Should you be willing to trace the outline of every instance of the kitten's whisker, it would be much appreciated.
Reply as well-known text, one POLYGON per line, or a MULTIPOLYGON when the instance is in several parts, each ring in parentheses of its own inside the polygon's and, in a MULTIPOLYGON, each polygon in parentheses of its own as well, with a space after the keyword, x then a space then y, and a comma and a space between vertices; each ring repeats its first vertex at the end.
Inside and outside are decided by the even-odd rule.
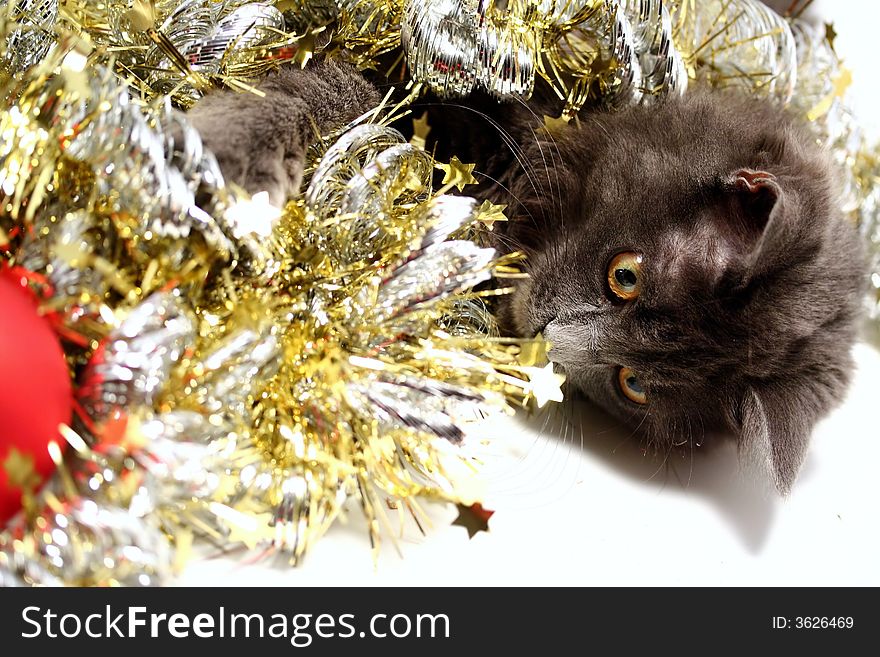
POLYGON ((608 130, 597 118, 591 115, 587 115, 584 119, 593 123, 598 128, 608 137, 609 141, 613 140, 612 134, 608 130))
MULTIPOLYGON (((666 467, 669 462, 669 457, 670 451, 667 451, 665 455, 663 460, 654 472, 644 481, 648 482, 654 479, 660 472, 662 470, 666 467)), ((665 481, 664 484, 665 487, 665 481)))
MULTIPOLYGON (((533 465, 536 460, 540 466, 536 469, 529 469, 530 481, 535 482, 541 480, 548 465, 544 458, 547 451, 550 447, 550 440, 540 440, 559 432, 557 421, 560 419, 560 405, 555 404, 544 408, 542 412, 544 419, 540 429, 532 436, 532 440, 525 454, 516 461, 517 465, 533 465), (554 428, 549 433, 547 429, 552 419, 554 428), (536 449, 540 442, 540 447, 536 449)), ((533 495, 532 491, 524 490, 521 482, 516 479, 522 475, 522 471, 511 470, 507 476, 497 478, 495 482, 507 480, 511 482, 506 489, 496 486, 496 492, 513 492, 517 495, 533 495)), ((553 446, 555 451, 558 446, 558 439, 553 446)), ((552 466, 553 455, 551 453, 550 458, 552 466)))
POLYGON ((580 436, 580 449, 583 451, 585 445, 584 430, 584 424, 583 422, 579 422, 580 436))
POLYGON ((550 438, 544 441, 544 448, 542 452, 546 452, 546 447, 552 442, 552 449, 546 462, 541 467, 536 474, 536 478, 539 482, 549 468, 549 474, 546 480, 553 481, 557 480, 553 475, 555 468, 555 458, 559 447, 560 441, 565 442, 570 424, 564 414, 563 404, 554 404, 554 415, 562 424, 553 432, 557 434, 556 439, 550 438), (561 429, 561 437, 559 434, 561 429))
MULTIPOLYGON (((530 127, 530 131, 541 154, 545 169, 547 173, 548 184, 550 188, 551 197, 554 203, 555 209, 564 231, 565 227, 565 218, 563 210, 563 201, 561 191, 561 185, 558 166, 562 164, 562 158, 560 150, 555 138, 550 132, 547 132, 551 149, 551 158, 552 166, 556 179, 556 187, 554 195, 553 184, 550 178, 550 173, 544 153, 543 144, 548 143, 540 139, 534 129, 530 127), (558 164, 554 155, 559 157, 558 164)), ((525 101, 520 98, 516 98, 516 101, 532 115, 536 122, 543 122, 543 117, 538 116, 535 112, 525 101)))
MULTIPOLYGON (((687 487, 689 487, 693 478, 695 457, 695 441, 692 439, 689 446, 690 448, 690 463, 687 487)), ((705 437, 705 425, 702 414, 698 414, 701 426, 701 436, 705 437)))
POLYGON ((510 252, 523 250, 522 246, 515 238, 499 233, 493 231, 488 235, 491 235, 491 239, 494 243, 505 247, 506 250, 510 252))
MULTIPOLYGON (((648 418, 650 414, 650 411, 646 411, 637 425, 632 430, 626 440, 633 438, 639 435, 641 428, 648 418)), ((646 450, 650 447, 652 439, 653 438, 649 435, 646 442, 646 450)))
POLYGON ((474 114, 483 119, 497 131, 499 135, 510 150, 526 177, 536 197, 540 196, 534 169, 522 149, 510 133, 491 117, 486 113, 462 104, 445 102, 447 103, 426 103, 422 106, 428 107, 432 106, 453 107, 465 110, 474 114))
MULTIPOLYGON (((524 205, 522 201, 509 187, 505 185, 499 180, 486 173, 474 170, 475 177, 481 177, 491 182, 501 188, 523 208, 531 220, 536 223, 530 210, 524 205)), ((508 221, 514 221, 515 219, 508 217, 508 221)))
MULTIPOLYGON (((624 437, 611 451, 612 454, 616 454, 618 449, 625 444, 631 441, 636 437, 636 431, 632 431, 624 437)), ((618 425, 606 431, 602 432, 603 434, 609 431, 615 430, 623 426, 628 426, 626 425, 618 425)))

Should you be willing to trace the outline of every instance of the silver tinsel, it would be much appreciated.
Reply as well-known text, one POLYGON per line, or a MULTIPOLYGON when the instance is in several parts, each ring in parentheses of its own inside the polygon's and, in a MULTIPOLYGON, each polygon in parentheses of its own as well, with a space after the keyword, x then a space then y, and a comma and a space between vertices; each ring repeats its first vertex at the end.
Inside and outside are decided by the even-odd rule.
POLYGON ((787 21, 759 0, 710 0, 700 3, 698 11, 690 11, 688 17, 694 40, 693 48, 699 75, 717 86, 739 86, 749 91, 770 95, 786 103, 791 100, 797 81, 798 65, 795 39, 787 21))
POLYGON ((398 131, 386 126, 364 124, 353 128, 340 137, 327 151, 319 163, 305 193, 306 207, 318 218, 329 220, 335 216, 340 232, 370 235, 369 239, 361 242, 339 239, 331 232, 320 248, 346 262, 352 263, 373 258, 395 237, 389 233, 391 222, 390 210, 394 203, 426 201, 423 191, 414 192, 399 183, 411 180, 418 184, 409 186, 422 190, 430 183, 433 168, 430 157, 422 150, 409 145, 398 131))
POLYGON ((94 255, 99 237, 93 233, 86 211, 81 210, 68 213, 52 222, 46 219, 53 216, 51 212, 44 213, 36 222, 36 229, 28 238, 22 248, 21 263, 29 271, 45 271, 49 282, 58 294, 70 297, 77 297, 87 291, 98 297, 106 293, 110 286, 106 276, 96 269, 83 267, 94 255), (41 230, 51 230, 51 238, 39 238, 41 230))
MULTIPOLYGON (((284 36, 284 16, 269 2, 248 2, 244 0, 189 0, 180 4, 159 27, 159 31, 166 35, 176 50, 184 59, 190 71, 206 75, 221 73, 221 65, 234 65, 236 58, 252 49, 269 44, 284 36)), ((152 44, 150 53, 146 56, 146 61, 153 64, 155 70, 147 79, 150 86, 159 91, 169 92, 181 83, 180 72, 160 45, 152 44)), ((186 88, 193 100, 197 100, 203 91, 189 84, 186 88)))
MULTIPOLYGON (((29 538, 18 551, 0 541, 0 585, 58 585, 65 584, 84 585, 107 578, 115 584, 126 586, 152 586, 166 583, 172 576, 174 553, 165 535, 146 519, 124 509, 85 498, 76 498, 66 503, 63 511, 43 515, 48 521, 37 542, 29 538)), ((15 534, 17 520, 9 529, 15 534)))
POLYGON ((106 420, 114 409, 144 406, 150 408, 166 382, 171 369, 194 338, 195 328, 179 294, 168 292, 153 295, 134 308, 94 354, 83 375, 78 391, 79 401, 94 421, 106 420))
POLYGON ((275 375, 281 355, 277 339, 270 326, 264 325, 256 329, 242 329, 232 334, 200 362, 204 384, 200 387, 197 397, 200 404, 207 412, 243 418, 247 416, 249 401, 253 393, 253 387, 275 375))
POLYGON ((464 289, 472 287, 490 278, 489 265, 496 256, 494 249, 483 249, 468 241, 451 241, 429 245, 414 258, 392 271, 388 279, 381 285, 376 304, 376 313, 386 320, 395 318, 438 301, 464 289))
POLYGON ((406 3, 401 35, 411 75, 445 98, 468 95, 477 85, 502 99, 531 97, 538 69, 551 78, 557 75, 583 75, 583 69, 593 57, 602 62, 606 71, 599 76, 603 102, 613 105, 662 98, 669 94, 683 94, 687 86, 687 77, 682 57, 673 43, 672 23, 668 8, 661 0, 543 0, 539 2, 512 0, 502 12, 491 2, 472 0, 445 0, 427 3, 410 0, 406 3))
POLYGON ((0 0, 0 17, 4 17, 8 22, 17 24, 6 37, 5 56, 0 62, 0 66, 11 72, 23 70, 39 62, 49 51, 55 42, 54 28, 58 15, 58 0, 0 0))

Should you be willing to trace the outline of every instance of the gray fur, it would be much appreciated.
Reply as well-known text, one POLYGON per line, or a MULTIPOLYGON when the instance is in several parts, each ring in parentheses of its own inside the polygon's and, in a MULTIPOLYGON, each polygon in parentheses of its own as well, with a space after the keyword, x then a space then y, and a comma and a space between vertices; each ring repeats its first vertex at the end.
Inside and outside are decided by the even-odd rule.
POLYGON ((780 109, 766 101, 717 92, 670 103, 661 108, 636 107, 616 113, 590 112, 577 126, 524 143, 527 160, 534 164, 529 176, 513 167, 502 178, 515 214, 502 240, 529 251, 531 279, 519 286, 504 316, 516 334, 531 335, 542 331, 554 345, 550 358, 563 366, 573 384, 599 405, 639 427, 662 450, 673 441, 700 441, 706 430, 724 428, 737 432, 746 459, 766 466, 780 492, 788 493, 803 460, 813 425, 843 397, 853 367, 849 353, 856 335, 865 278, 861 240, 839 209, 837 178, 827 153, 780 109), (642 295, 630 304, 615 303, 607 288, 606 275, 609 260, 623 250, 644 254, 642 295), (619 392, 615 374, 621 365, 635 370, 648 393, 648 405, 636 406, 619 392), (753 177, 757 184, 746 183, 736 172, 753 177))
POLYGON ((299 189, 307 146, 318 137, 343 126, 377 104, 380 99, 376 89, 364 80, 353 67, 330 60, 313 63, 304 70, 290 66, 279 69, 260 82, 258 89, 266 95, 261 97, 251 93, 220 92, 206 96, 189 113, 190 119, 216 157, 225 176, 250 192, 268 191, 273 203, 280 205, 299 189))

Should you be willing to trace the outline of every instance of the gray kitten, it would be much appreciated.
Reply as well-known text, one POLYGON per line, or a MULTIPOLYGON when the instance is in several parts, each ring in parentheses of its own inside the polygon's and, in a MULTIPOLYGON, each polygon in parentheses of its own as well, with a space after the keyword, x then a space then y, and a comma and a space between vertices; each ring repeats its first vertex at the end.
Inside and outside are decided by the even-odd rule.
MULTIPOLYGON (((497 313, 509 332, 527 337, 542 333, 552 342, 551 359, 564 369, 571 383, 597 404, 641 430, 660 449, 700 440, 707 430, 734 431, 748 463, 761 465, 782 493, 788 493, 802 464, 813 425, 844 395, 852 367, 850 350, 856 336, 864 273, 861 241, 839 210, 835 177, 829 159, 802 128, 770 102, 716 91, 653 107, 634 107, 616 112, 586 111, 577 120, 550 133, 542 127, 542 116, 559 113, 540 92, 532 102, 501 105, 477 96, 458 106, 426 101, 438 147, 476 164, 483 180, 475 194, 508 205, 509 223, 488 238, 501 250, 526 250, 530 276, 497 313)), ((325 61, 303 70, 282 69, 260 84, 267 97, 220 92, 206 97, 190 115, 226 175, 252 192, 267 190, 277 203, 299 187, 305 150, 316 131, 327 132, 361 115, 379 100, 375 87, 345 65, 325 61)))

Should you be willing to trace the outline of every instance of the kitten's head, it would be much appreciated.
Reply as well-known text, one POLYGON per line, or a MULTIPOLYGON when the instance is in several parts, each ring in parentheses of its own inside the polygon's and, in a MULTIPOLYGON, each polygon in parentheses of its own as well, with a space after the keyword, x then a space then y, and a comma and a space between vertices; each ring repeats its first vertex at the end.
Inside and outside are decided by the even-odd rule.
POLYGON ((511 320, 520 335, 543 334, 552 344, 550 359, 564 367, 570 382, 598 404, 646 432, 660 449, 700 439, 710 428, 731 429, 739 435, 741 448, 766 469, 781 492, 788 492, 799 470, 814 423, 843 395, 852 367, 849 351, 855 337, 864 278, 862 249, 856 232, 841 216, 833 177, 825 156, 779 110, 763 102, 708 94, 657 108, 637 108, 614 114, 591 115, 541 145, 547 167, 522 180, 511 190, 525 202, 510 235, 529 247, 531 278, 518 288, 510 305, 511 320), (534 194, 535 180, 545 181, 534 194))

